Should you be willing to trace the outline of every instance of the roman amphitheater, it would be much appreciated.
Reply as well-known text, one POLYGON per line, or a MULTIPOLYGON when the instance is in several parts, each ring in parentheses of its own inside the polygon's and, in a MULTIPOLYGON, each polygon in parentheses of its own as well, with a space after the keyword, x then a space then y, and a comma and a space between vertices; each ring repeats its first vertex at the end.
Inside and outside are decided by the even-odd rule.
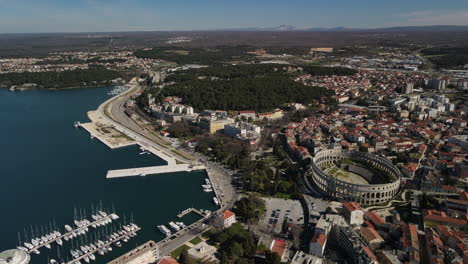
POLYGON ((308 172, 306 179, 312 179, 312 187, 323 195, 341 201, 353 201, 365 205, 370 205, 385 202, 393 198, 397 193, 400 187, 401 173, 390 161, 382 157, 369 153, 355 151, 337 150, 322 150, 316 154, 313 160, 311 168, 308 172))

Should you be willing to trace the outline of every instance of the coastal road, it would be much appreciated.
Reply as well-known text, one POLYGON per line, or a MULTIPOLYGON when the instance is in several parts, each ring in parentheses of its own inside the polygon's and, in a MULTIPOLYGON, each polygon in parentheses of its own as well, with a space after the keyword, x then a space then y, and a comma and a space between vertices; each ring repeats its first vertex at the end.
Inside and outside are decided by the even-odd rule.
POLYGON ((208 230, 209 226, 201 223, 201 221, 190 226, 190 229, 185 229, 177 233, 177 237, 172 239, 167 238, 157 244, 160 244, 159 248, 159 252, 160 256, 168 256, 173 251, 185 243, 200 235, 207 230, 208 230))
POLYGON ((187 153, 187 152, 177 147, 177 152, 183 153, 186 157, 193 157, 194 160, 188 160, 172 152, 174 149, 169 141, 160 138, 155 135, 153 131, 149 131, 148 128, 140 126, 135 120, 126 115, 124 105, 130 98, 132 94, 136 91, 136 87, 134 87, 125 92, 106 103, 102 104, 98 109, 101 114, 111 122, 113 123, 115 127, 136 140, 148 146, 155 146, 166 154, 186 163, 193 163, 200 160, 205 166, 209 174, 222 208, 224 209, 232 207, 238 196, 236 190, 232 184, 232 176, 233 172, 226 169, 216 163, 208 161, 206 157, 194 152, 187 153), (107 117, 104 109, 107 105, 108 113, 112 118, 107 117))
POLYGON ((108 100, 99 106, 98 111, 103 117, 107 121, 115 127, 116 129, 130 137, 136 141, 141 143, 143 146, 156 148, 168 156, 186 163, 191 163, 191 160, 185 158, 172 152, 171 147, 168 142, 163 141, 152 132, 147 129, 142 127, 138 124, 124 112, 124 103, 129 100, 131 96, 136 89, 136 87, 134 87, 121 94, 108 100))

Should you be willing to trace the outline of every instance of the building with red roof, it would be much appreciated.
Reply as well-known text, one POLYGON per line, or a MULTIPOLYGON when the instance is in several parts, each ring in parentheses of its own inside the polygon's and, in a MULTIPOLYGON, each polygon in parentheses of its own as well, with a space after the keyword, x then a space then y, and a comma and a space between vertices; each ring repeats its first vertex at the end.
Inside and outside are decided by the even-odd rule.
POLYGON ((226 210, 220 214, 224 229, 229 227, 234 223, 236 222, 235 213, 229 210, 226 210))
POLYGON ((271 242, 270 248, 271 252, 277 253, 281 260, 284 256, 285 252, 287 248, 287 243, 285 240, 277 239, 273 239, 272 244, 271 242))
POLYGON ((424 221, 427 222, 439 224, 444 224, 450 226, 459 226, 463 227, 468 225, 467 215, 466 214, 461 218, 459 219, 448 216, 445 212, 429 209, 431 210, 423 210, 424 221))
POLYGON ((371 222, 375 227, 378 227, 386 223, 386 221, 381 218, 377 213, 370 211, 369 212, 365 212, 365 218, 371 222))
POLYGON ((322 233, 315 233, 310 242, 309 247, 309 254, 320 257, 323 257, 323 254, 327 243, 328 237, 326 234, 322 233))
POLYGON ((418 229, 416 225, 412 224, 403 224, 402 227, 402 235, 400 239, 400 240, 403 250, 405 250, 409 258, 411 263, 420 263, 420 254, 419 252, 420 250, 418 234, 418 229))
POLYGON ((156 263, 159 264, 181 264, 178 262, 173 258, 169 256, 166 256, 164 257, 156 263))
POLYGON ((364 212, 360 205, 355 202, 344 202, 343 205, 343 215, 346 220, 352 225, 354 224, 357 225, 362 225, 364 222, 364 212))

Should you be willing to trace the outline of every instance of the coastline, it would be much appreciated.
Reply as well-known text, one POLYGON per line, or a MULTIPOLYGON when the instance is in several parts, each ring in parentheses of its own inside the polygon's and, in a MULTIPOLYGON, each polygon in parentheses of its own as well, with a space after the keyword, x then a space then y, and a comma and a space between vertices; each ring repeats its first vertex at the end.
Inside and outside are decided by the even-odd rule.
POLYGON ((6 89, 12 91, 19 91, 38 90, 48 90, 52 91, 67 90, 77 89, 86 88, 100 88, 108 86, 124 86, 129 84, 127 83, 115 83, 113 84, 104 84, 96 85, 82 86, 62 87, 61 88, 53 87, 48 88, 46 87, 20 87, 16 88, 6 87, 1 87, 0 85, 0 89, 6 89))

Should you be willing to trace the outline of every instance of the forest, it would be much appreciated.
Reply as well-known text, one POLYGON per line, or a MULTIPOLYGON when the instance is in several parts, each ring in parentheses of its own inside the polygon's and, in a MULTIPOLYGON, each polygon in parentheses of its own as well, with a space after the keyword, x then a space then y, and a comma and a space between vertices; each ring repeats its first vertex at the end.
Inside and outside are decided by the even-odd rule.
POLYGON ((183 98, 183 103, 193 106, 198 111, 206 109, 229 110, 241 110, 270 111, 287 103, 295 102, 305 104, 309 104, 322 97, 332 97, 333 92, 321 87, 314 87, 306 86, 293 80, 294 74, 300 73, 302 67, 304 72, 316 75, 344 75, 355 74, 354 70, 343 68, 336 68, 315 66, 293 67, 284 65, 268 64, 260 64, 258 65, 234 65, 212 67, 182 71, 168 76, 166 82, 173 83, 161 89, 154 89, 145 92, 152 94, 159 101, 168 96, 179 96, 183 98))
POLYGON ((80 69, 57 72, 53 71, 45 72, 10 73, 0 74, 0 84, 7 85, 21 85, 27 83, 34 83, 42 87, 53 88, 61 88, 83 86, 83 82, 89 85, 94 82, 100 83, 121 77, 120 72, 109 70, 103 67, 93 67, 88 69, 80 69))
POLYGON ((446 46, 442 47, 437 47, 425 49, 420 52, 427 57, 438 69, 443 68, 448 68, 446 69, 462 67, 468 63, 468 46, 459 47, 455 47, 446 46))
POLYGON ((178 64, 198 64, 211 65, 220 63, 227 60, 238 59, 242 58, 243 59, 253 58, 253 56, 245 52, 249 51, 253 49, 251 46, 237 45, 239 46, 217 46, 209 49, 199 48, 168 47, 155 47, 151 49, 140 49, 134 52, 135 56, 140 58, 159 59, 174 62, 178 64))

